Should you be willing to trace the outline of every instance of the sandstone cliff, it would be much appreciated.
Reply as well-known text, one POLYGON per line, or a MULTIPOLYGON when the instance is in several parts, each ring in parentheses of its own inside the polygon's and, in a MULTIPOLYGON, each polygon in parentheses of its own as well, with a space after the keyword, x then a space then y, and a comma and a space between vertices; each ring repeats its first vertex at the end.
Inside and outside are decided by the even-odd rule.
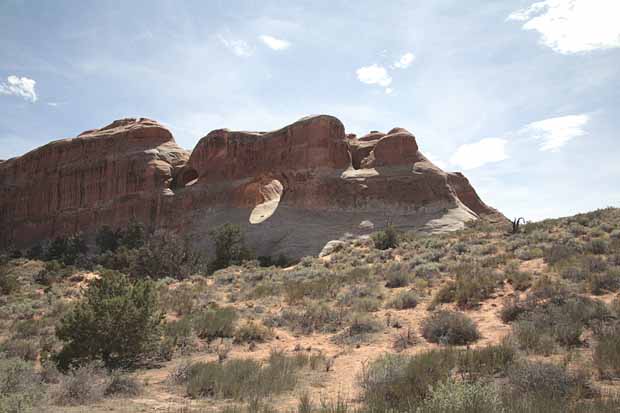
POLYGON ((134 216, 152 229, 166 228, 188 234, 198 246, 206 243, 208 229, 226 222, 238 223, 244 227, 249 241, 261 256, 284 254, 291 257, 315 254, 330 240, 365 234, 384 225, 388 219, 401 228, 440 231, 460 229, 466 221, 498 213, 484 204, 463 175, 445 173, 426 159, 419 150, 414 136, 405 129, 396 128, 386 133, 374 132, 358 139, 346 134, 343 124, 333 116, 320 115, 305 118, 274 132, 242 132, 223 129, 213 131, 201 139, 191 154, 177 146, 170 131, 150 119, 122 119, 100 129, 84 132, 75 138, 55 141, 20 157, 0 162, 0 224, 3 229, 0 238, 2 245, 26 246, 34 241, 79 231, 92 235, 102 225, 121 226, 134 216))

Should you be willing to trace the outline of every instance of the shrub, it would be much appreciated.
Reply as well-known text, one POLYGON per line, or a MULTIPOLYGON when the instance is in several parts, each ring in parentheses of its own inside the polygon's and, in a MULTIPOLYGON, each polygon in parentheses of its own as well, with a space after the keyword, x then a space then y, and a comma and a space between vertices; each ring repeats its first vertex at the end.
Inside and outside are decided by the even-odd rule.
POLYGON ((520 271, 516 271, 507 273, 507 279, 514 289, 518 291, 524 291, 528 289, 531 285, 531 277, 528 273, 520 271))
POLYGON ((620 288, 620 267, 613 267, 605 272, 596 274, 590 274, 587 281, 589 285, 590 291, 595 295, 599 295, 604 293, 607 291, 618 291, 620 288))
POLYGON ((606 254, 609 249, 609 244, 606 240, 602 239, 594 239, 586 246, 587 250, 594 254, 599 255, 606 254))
POLYGON ((42 285, 47 286, 51 286, 52 284, 70 276, 73 272, 75 268, 66 266, 63 262, 55 260, 50 261, 46 262, 44 268, 40 271, 34 276, 34 281, 42 285))
POLYGON ((136 379, 120 371, 113 371, 104 393, 107 396, 137 396, 142 393, 143 389, 142 384, 136 379))
POLYGON ((186 316, 178 320, 167 322, 164 326, 164 345, 172 351, 177 348, 186 349, 191 345, 192 335, 192 321, 190 317, 186 316))
POLYGON ((466 264, 458 266, 454 269, 456 273, 456 280, 448 282, 438 290, 433 300, 433 304, 441 303, 456 302, 459 307, 464 308, 471 308, 476 306, 483 300, 489 297, 495 290, 498 284, 498 276, 486 270, 476 266, 466 264))
POLYGON ((114 230, 109 226, 106 225, 100 228, 97 232, 95 240, 97 248, 100 253, 104 253, 108 251, 114 252, 120 245, 123 237, 123 233, 120 229, 114 230))
POLYGON ((222 338, 233 337, 235 330, 235 324, 238 317, 235 309, 231 307, 226 307, 222 308, 213 308, 194 315, 193 320, 194 329, 198 337, 202 339, 212 340, 216 338, 222 338))
POLYGON ((510 382, 515 389, 523 394, 537 394, 547 398, 556 399, 562 399, 570 397, 578 398, 591 396, 593 392, 591 385, 583 374, 570 374, 563 368, 554 364, 539 362, 525 362, 509 370, 508 375, 510 382))
POLYGON ((67 374, 62 376, 59 383, 53 390, 51 398, 55 404, 63 406, 74 405, 82 405, 91 404, 98 401, 103 398, 105 391, 109 384, 109 378, 105 372, 93 364, 88 364, 75 369, 69 370, 67 374))
POLYGON ((257 342, 261 343, 267 341, 272 337, 272 333, 269 329, 262 325, 258 323, 254 322, 248 322, 236 329, 234 336, 234 343, 244 343, 257 342))
POLYGON ((386 282, 385 286, 388 288, 399 288, 404 287, 408 285, 410 280, 409 275, 406 271, 401 264, 392 264, 386 269, 385 276, 386 282))
POLYGON ((287 308, 278 316, 267 321, 272 326, 286 326, 296 331, 306 334, 310 334, 314 332, 335 332, 343 323, 343 317, 342 313, 336 311, 324 303, 319 304, 313 303, 306 306, 304 310, 300 311, 287 308))
POLYGON ((518 317, 518 321, 512 326, 515 336, 521 348, 539 353, 548 354, 552 351, 555 343, 567 347, 581 345, 581 335, 585 328, 603 320, 609 316, 609 311, 602 302, 583 297, 568 295, 552 297, 550 301, 544 300, 538 300, 532 297, 522 302, 514 301, 502 310, 502 319, 518 317))
POLYGON ((152 354, 156 349, 160 334, 160 328, 163 316, 157 309, 157 299, 153 282, 139 280, 133 284, 125 275, 112 271, 107 271, 102 273, 100 278, 91 282, 83 297, 73 310, 63 318, 56 332, 57 337, 64 342, 63 348, 55 357, 60 370, 65 370, 73 365, 79 365, 92 360, 101 360, 108 367, 130 367, 152 354))
POLYGON ((12 337, 11 339, 7 340, 0 345, 0 352, 6 353, 10 357, 16 357, 28 361, 36 361, 39 351, 39 341, 31 338, 24 338, 12 337))
POLYGON ((36 372, 32 363, 17 359, 8 359, 0 357, 0 412, 17 413, 34 411, 42 402, 45 390, 41 378, 36 372))
POLYGON ((215 245, 215 259, 209 265, 209 271, 212 272, 233 265, 239 265, 244 261, 252 258, 253 254, 245 245, 244 236, 240 226, 227 223, 209 232, 209 236, 212 238, 215 245))
POLYGON ((165 277, 169 277, 177 279, 185 279, 198 269, 200 259, 193 251, 187 239, 166 231, 159 231, 152 235, 144 245, 137 250, 131 268, 131 275, 138 277, 142 277, 146 276, 155 279, 160 279, 165 277))
POLYGON ((374 312, 378 311, 381 305, 381 300, 374 297, 359 297, 351 299, 351 309, 356 312, 361 313, 365 313, 374 312))
POLYGON ((504 299, 502 307, 500 311, 500 316, 501 320, 505 323, 509 323, 514 321, 522 314, 527 311, 526 304, 521 301, 517 295, 504 299))
POLYGON ((363 369, 358 379, 362 392, 362 399, 366 406, 366 410, 379 412, 390 411, 410 411, 428 397, 433 386, 448 379, 456 361, 456 352, 449 350, 433 350, 410 357, 398 355, 385 355, 377 359, 363 369))
POLYGON ((187 392, 190 397, 197 398, 211 397, 216 398, 242 400, 252 400, 282 393, 293 388, 296 384, 297 370, 302 366, 295 361, 294 357, 288 357, 281 354, 272 352, 266 366, 255 360, 245 359, 230 360, 222 364, 216 362, 198 363, 191 366, 188 372, 187 381, 187 392))
POLYGON ((555 243, 548 249, 544 250, 544 259, 547 263, 551 265, 555 265, 567 260, 572 257, 578 254, 579 252, 577 249, 570 245, 563 243, 555 243))
POLYGON ((518 320, 512 327, 514 336, 520 348, 540 354, 548 355, 552 353, 555 347, 555 341, 553 336, 547 331, 540 331, 535 323, 529 320, 518 320))
POLYGON ((15 292, 19 289, 20 285, 19 281, 16 275, 10 273, 6 270, 0 267, 0 294, 5 295, 9 295, 15 292))
POLYGON ((473 321, 463 313, 444 311, 438 311, 425 319, 422 323, 422 336, 430 342, 451 345, 465 345, 478 340, 481 337, 477 327, 473 321))
POLYGON ((603 328, 596 336, 596 340, 593 353, 593 358, 594 364, 602 377, 620 377, 620 325, 603 328))
POLYGON ((414 292, 410 291, 402 291, 395 296, 388 304, 388 307, 393 308, 400 310, 408 309, 412 309, 416 307, 418 303, 418 297, 414 292))
POLYGON ((495 386, 479 382, 459 382, 452 380, 438 383, 431 391, 428 398, 424 402, 416 411, 418 413, 472 413, 470 412, 482 413, 486 412, 491 413, 499 412, 503 411, 502 399, 498 390, 495 386))
POLYGON ((375 248, 382 250, 386 250, 392 248, 396 248, 399 244, 398 234, 395 227, 389 223, 384 230, 377 232, 371 236, 374 243, 375 248))
POLYGON ((124 246, 128 249, 137 249, 143 246, 146 240, 145 231, 144 225, 140 222, 133 218, 132 218, 127 225, 126 230, 122 231, 121 234, 120 246, 124 246))
POLYGON ((500 373, 506 373, 513 363, 516 358, 516 351, 512 346, 505 342, 476 349, 468 349, 458 353, 457 364, 459 371, 466 374, 471 378, 475 379, 480 376, 491 376, 500 373))
POLYGON ((354 337, 361 336, 381 331, 382 325, 376 319, 371 316, 364 314, 355 314, 351 317, 351 321, 349 326, 344 333, 343 338, 350 338, 354 337))
POLYGON ((87 245, 81 234, 78 233, 67 237, 57 237, 52 241, 47 250, 45 256, 46 260, 57 260, 62 262, 66 265, 72 265, 76 263, 79 257, 85 255, 88 251, 87 245))

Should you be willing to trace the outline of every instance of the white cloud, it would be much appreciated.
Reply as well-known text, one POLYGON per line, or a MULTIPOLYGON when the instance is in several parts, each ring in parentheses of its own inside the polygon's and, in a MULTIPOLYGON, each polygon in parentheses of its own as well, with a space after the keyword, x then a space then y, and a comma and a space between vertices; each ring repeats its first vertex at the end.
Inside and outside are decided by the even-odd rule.
POLYGON ((387 71, 384 67, 376 64, 372 64, 374 65, 362 67, 356 70, 357 77, 359 81, 363 83, 370 84, 376 84, 385 87, 389 86, 391 84, 392 80, 387 71))
POLYGON ((415 57, 412 52, 407 52, 401 56, 399 60, 394 63, 394 67, 402 69, 405 69, 409 67, 413 61, 414 61, 415 57))
POLYGON ((32 102, 36 102, 38 98, 35 91, 35 87, 36 81, 32 79, 25 77, 20 77, 13 75, 9 75, 7 79, 6 83, 0 81, 0 94, 11 95, 18 96, 32 102))
POLYGON ((262 42, 270 48, 277 51, 286 49, 292 45, 288 41, 281 39, 276 38, 268 35, 263 35, 259 36, 259 38, 262 42))
POLYGON ((448 166, 447 164, 430 152, 425 155, 428 160, 435 165, 440 168, 444 170, 446 170, 448 166))
POLYGON ((386 88, 385 89, 385 93, 389 95, 390 94, 392 94, 394 90, 393 89, 393 88, 388 87, 386 88))
POLYGON ((620 13, 620 1, 616 0, 547 0, 533 3, 530 7, 513 12, 508 16, 507 20, 521 21, 525 22, 522 27, 525 30, 536 30, 542 35, 541 42, 555 51, 564 54, 569 54, 594 50, 620 47, 620 24, 618 20, 620 13))
POLYGON ((580 115, 574 115, 552 118, 534 122, 526 126, 523 132, 531 135, 535 139, 540 140, 540 151, 557 151, 563 146, 571 140, 577 137, 585 135, 584 127, 590 119, 588 115, 582 114, 580 115))
POLYGON ((486 164, 502 161, 509 158, 506 151, 507 140, 499 138, 487 138, 475 143, 461 145, 450 159, 450 163, 455 165, 465 170, 477 168, 486 164))
POLYGON ((218 38, 222 44, 237 56, 242 57, 248 57, 253 55, 254 51, 253 49, 246 41, 242 40, 227 39, 227 38, 220 34, 219 33, 218 38))

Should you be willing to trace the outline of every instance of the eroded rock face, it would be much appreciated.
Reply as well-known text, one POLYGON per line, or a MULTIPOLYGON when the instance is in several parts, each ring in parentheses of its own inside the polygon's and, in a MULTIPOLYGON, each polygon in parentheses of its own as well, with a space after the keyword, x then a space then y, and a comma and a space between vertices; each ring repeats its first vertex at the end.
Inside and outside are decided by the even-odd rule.
POLYGON ((52 142, 21 157, 0 162, 0 206, 1 244, 22 247, 38 240, 79 231, 91 236, 101 225, 122 226, 134 216, 152 229, 165 228, 188 234, 196 244, 208 247, 207 231, 227 221, 243 225, 249 242, 260 255, 286 255, 292 258, 319 253, 327 241, 364 235, 381 228, 389 220, 403 229, 452 230, 462 227, 464 222, 497 212, 484 204, 463 175, 445 173, 426 159, 419 150, 414 136, 403 128, 394 128, 387 133, 373 132, 358 139, 346 134, 343 124, 333 116, 319 115, 305 118, 274 132, 240 132, 218 129, 201 139, 191 154, 176 145, 170 131, 154 121, 146 119, 123 119, 97 130, 87 131, 74 138, 52 142))
POLYGON ((123 119, 97 130, 86 131, 75 138, 55 141, 19 157, 8 160, 0 164, 0 221, 2 228, 1 240, 4 244, 13 243, 19 246, 38 240, 80 231, 88 234, 103 224, 122 226, 133 216, 145 222, 156 221, 159 213, 160 198, 167 195, 174 168, 188 160, 190 154, 176 145, 170 131, 154 121, 147 119, 123 119))

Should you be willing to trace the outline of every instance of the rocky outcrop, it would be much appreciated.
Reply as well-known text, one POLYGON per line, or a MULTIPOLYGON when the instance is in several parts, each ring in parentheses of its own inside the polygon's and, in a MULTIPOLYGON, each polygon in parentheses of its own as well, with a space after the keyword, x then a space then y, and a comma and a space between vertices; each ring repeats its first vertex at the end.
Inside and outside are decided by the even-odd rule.
POLYGON ((227 221, 243 225, 250 244, 262 255, 285 255, 292 257, 319 253, 327 241, 364 235, 381 228, 388 220, 405 229, 443 231, 461 228, 464 222, 497 212, 484 204, 463 175, 446 173, 427 160, 419 150, 415 137, 405 129, 395 127, 386 134, 375 131, 358 139, 346 134, 343 124, 333 116, 310 116, 274 132, 244 132, 217 129, 201 139, 191 154, 176 145, 169 130, 149 119, 122 119, 100 129, 84 132, 75 138, 55 141, 23 156, 0 163, 0 224, 2 228, 0 244, 22 247, 37 240, 80 231, 90 236, 101 225, 122 226, 134 216, 152 229, 165 228, 189 235, 196 245, 208 244, 208 230, 227 221))
POLYGON ((161 197, 166 196, 174 168, 188 161, 189 154, 175 144, 171 132, 156 122, 146 119, 125 119, 116 121, 102 129, 87 131, 75 138, 55 141, 17 158, 11 159, 0 164, 0 219, 3 244, 12 243, 21 246, 36 240, 79 231, 89 233, 104 224, 119 226, 125 224, 131 215, 145 222, 157 222, 161 197))

